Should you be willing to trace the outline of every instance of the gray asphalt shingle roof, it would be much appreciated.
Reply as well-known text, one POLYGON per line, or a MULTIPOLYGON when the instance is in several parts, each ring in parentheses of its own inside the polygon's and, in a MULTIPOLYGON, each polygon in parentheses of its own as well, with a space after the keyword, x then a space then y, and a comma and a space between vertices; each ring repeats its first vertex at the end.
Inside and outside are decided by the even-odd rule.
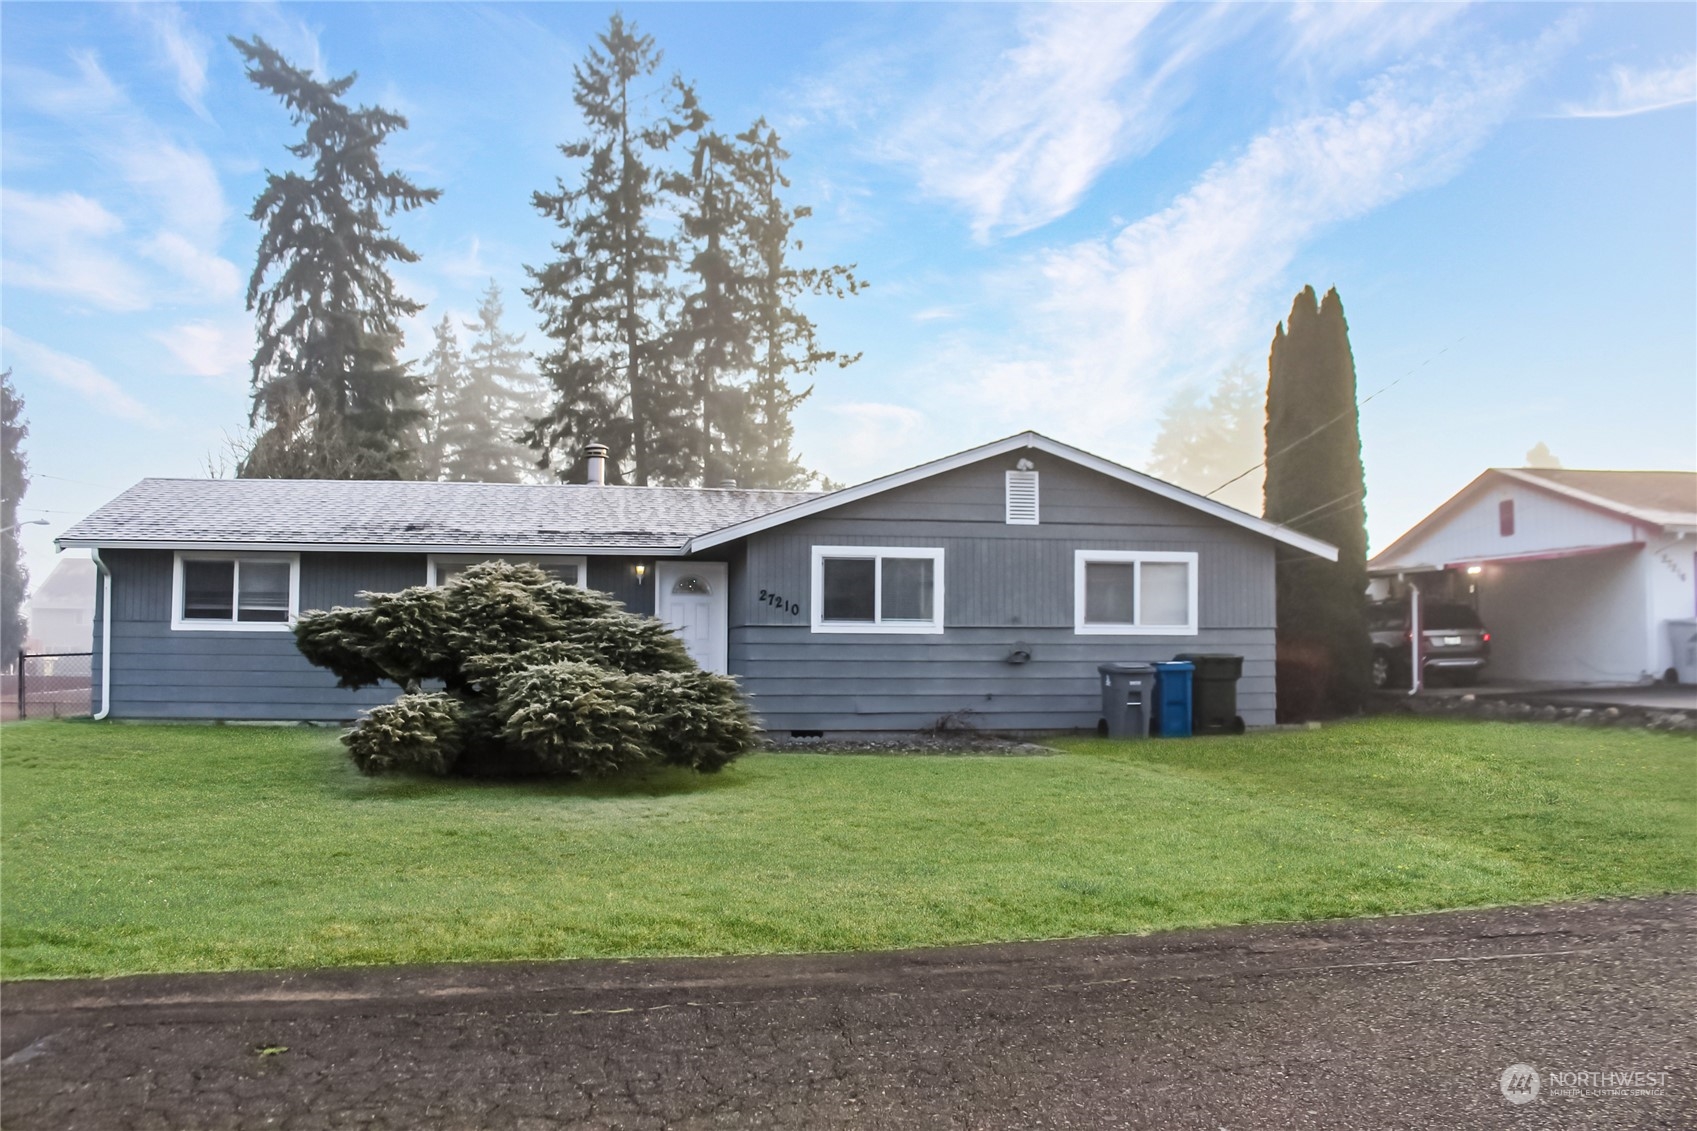
POLYGON ((145 479, 60 535, 61 546, 154 543, 163 546, 191 543, 471 547, 679 549, 694 536, 766 514, 818 496, 818 492, 741 489, 374 481, 145 479))

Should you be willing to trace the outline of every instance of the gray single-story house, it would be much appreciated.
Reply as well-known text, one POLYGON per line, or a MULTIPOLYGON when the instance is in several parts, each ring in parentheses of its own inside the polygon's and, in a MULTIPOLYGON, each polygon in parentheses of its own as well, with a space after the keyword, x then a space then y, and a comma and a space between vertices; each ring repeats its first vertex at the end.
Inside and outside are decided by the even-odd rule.
POLYGON ((928 727, 949 716, 986 731, 1091 730, 1101 714, 1096 665, 1109 660, 1164 660, 1184 651, 1241 653, 1240 713, 1250 726, 1274 721, 1275 555, 1337 556, 1335 547, 1030 431, 849 488, 825 493, 743 489, 604 486, 593 458, 587 484, 521 485, 441 482, 146 479, 64 532, 58 546, 90 548, 98 565, 93 711, 114 718, 346 720, 398 693, 392 686, 348 692, 296 652, 289 622, 301 611, 358 603, 358 593, 438 583, 468 563, 495 557, 533 562, 671 624, 704 667, 737 676, 768 732, 902 731, 928 727))

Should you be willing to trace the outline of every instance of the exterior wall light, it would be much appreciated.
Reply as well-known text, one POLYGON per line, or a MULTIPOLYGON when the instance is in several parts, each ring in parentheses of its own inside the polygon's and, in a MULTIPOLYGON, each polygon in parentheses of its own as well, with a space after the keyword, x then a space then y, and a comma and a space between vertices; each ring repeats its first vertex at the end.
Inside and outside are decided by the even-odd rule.
POLYGON ((639 585, 643 581, 646 571, 646 564, 638 562, 634 567, 634 571, 639 585))

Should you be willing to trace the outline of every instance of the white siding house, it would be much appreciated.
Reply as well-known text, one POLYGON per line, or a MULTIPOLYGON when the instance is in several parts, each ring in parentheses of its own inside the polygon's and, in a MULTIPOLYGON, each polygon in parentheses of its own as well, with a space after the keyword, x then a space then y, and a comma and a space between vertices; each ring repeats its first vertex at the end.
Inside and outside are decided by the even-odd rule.
POLYGON ((1377 555, 1368 565, 1380 588, 1398 579, 1429 592, 1471 596, 1492 636, 1491 678, 1582 683, 1620 683, 1662 678, 1674 664, 1668 624, 1697 617, 1697 472, 1489 469, 1377 555))

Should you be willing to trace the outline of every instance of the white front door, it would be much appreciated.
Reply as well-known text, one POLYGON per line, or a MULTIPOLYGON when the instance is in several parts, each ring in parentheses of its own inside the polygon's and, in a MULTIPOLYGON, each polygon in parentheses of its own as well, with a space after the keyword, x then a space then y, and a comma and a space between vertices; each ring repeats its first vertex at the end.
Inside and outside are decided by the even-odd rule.
POLYGON ((692 658, 705 670, 723 674, 727 672, 728 597, 726 564, 717 562, 658 562, 656 566, 656 614, 683 642, 692 658))

